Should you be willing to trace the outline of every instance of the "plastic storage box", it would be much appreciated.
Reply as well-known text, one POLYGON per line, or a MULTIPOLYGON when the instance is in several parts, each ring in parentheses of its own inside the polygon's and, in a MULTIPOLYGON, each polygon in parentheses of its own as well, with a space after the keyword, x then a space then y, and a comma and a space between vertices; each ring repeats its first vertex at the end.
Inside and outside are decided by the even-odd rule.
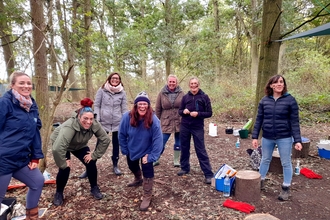
POLYGON ((318 153, 321 158, 330 159, 330 150, 327 150, 322 148, 318 148, 318 153))

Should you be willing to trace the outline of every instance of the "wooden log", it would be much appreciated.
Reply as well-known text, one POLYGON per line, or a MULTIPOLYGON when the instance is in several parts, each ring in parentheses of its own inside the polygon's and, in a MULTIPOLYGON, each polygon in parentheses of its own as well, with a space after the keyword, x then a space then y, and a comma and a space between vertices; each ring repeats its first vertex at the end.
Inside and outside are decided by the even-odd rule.
POLYGON ((269 214, 259 213, 255 214, 250 214, 245 217, 244 220, 279 220, 281 219, 277 218, 276 217, 269 214))
POLYGON ((307 142, 302 142, 302 150, 300 151, 296 150, 293 144, 292 148, 292 158, 307 158, 309 154, 310 141, 309 143, 309 141, 307 142))
POLYGON ((235 185, 235 194, 234 196, 237 201, 248 202, 252 202, 259 201, 260 199, 260 185, 261 177, 259 173, 260 172, 249 170, 242 170, 237 172, 236 176, 235 185))
POLYGON ((282 174, 283 172, 283 167, 282 167, 280 159, 279 152, 275 150, 273 153, 272 158, 272 160, 269 167, 269 172, 272 172, 278 174, 282 174))

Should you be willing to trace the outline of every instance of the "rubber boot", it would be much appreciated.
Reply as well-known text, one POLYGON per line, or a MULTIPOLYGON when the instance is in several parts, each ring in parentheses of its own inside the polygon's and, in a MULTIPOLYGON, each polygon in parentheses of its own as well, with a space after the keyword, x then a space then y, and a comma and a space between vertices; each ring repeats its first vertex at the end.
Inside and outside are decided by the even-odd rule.
POLYGON ((180 167, 180 159, 181 151, 175 150, 174 151, 174 167, 180 167))
POLYGON ((113 172, 118 176, 122 175, 122 174, 119 168, 118 167, 118 158, 112 156, 113 168, 113 172))
POLYGON ((34 220, 39 219, 38 216, 38 205, 37 207, 30 209, 26 209, 26 218, 24 219, 29 220, 34 220))
POLYGON ((138 171, 135 173, 134 174, 135 178, 133 182, 132 182, 127 185, 128 187, 141 186, 143 182, 142 175, 142 173, 140 169, 139 171, 138 171))
POLYGON ((141 202, 140 209, 142 211, 147 211, 149 206, 151 202, 152 195, 153 183, 153 179, 155 178, 144 178, 143 183, 143 193, 144 191, 143 197, 143 201, 141 202))
POLYGON ((160 165, 159 159, 157 160, 154 162, 153 161, 153 166, 157 166, 160 165))
POLYGON ((87 171, 84 171, 79 177, 80 179, 87 178, 87 171))
POLYGON ((265 180, 261 180, 260 184, 260 188, 261 190, 265 190, 265 180))
POLYGON ((291 195, 290 193, 290 189, 289 186, 282 186, 282 190, 279 196, 278 197, 279 200, 284 201, 288 200, 291 195))

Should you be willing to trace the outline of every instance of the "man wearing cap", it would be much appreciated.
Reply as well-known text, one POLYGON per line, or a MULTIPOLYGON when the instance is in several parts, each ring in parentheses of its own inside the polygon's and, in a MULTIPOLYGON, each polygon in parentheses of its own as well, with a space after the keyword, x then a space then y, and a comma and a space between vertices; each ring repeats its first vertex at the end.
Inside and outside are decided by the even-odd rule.
POLYGON ((143 185, 143 192, 144 190, 143 200, 140 206, 140 211, 146 211, 150 205, 152 194, 154 174, 154 169, 153 164, 159 157, 163 148, 163 141, 162 132, 159 119, 157 117, 153 112, 148 95, 144 92, 140 92, 135 99, 134 105, 131 111, 125 113, 122 118, 119 128, 119 141, 121 149, 123 155, 126 155, 128 167, 131 170, 135 177, 134 181, 126 185, 129 187, 139 186, 143 185), (140 160, 141 162, 141 168, 140 165, 140 160))

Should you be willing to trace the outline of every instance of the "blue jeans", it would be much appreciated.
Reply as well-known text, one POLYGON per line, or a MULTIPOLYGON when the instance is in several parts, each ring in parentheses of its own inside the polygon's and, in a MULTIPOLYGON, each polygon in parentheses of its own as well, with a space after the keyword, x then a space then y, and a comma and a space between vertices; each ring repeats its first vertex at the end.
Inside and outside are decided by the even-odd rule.
POLYGON ((264 180, 269 169, 270 163, 272 159, 272 155, 276 144, 278 147, 279 152, 282 168, 283 166, 283 176, 284 180, 283 182, 283 186, 290 186, 291 184, 293 172, 292 167, 291 156, 293 140, 291 136, 290 138, 286 138, 274 140, 264 138, 263 137, 261 141, 262 145, 262 157, 259 171, 261 175, 261 179, 264 180))
MULTIPOLYGON (((181 149, 180 137, 180 133, 179 132, 175 132, 174 135, 175 141, 174 146, 174 150, 180 151, 181 149)), ((163 133, 163 151, 164 151, 166 144, 168 140, 171 135, 171 133, 163 133)))
POLYGON ((0 176, 0 203, 1 203, 5 195, 8 186, 12 177, 16 179, 25 184, 29 188, 26 197, 26 209, 30 209, 34 208, 38 206, 39 199, 41 195, 44 183, 44 178, 42 174, 38 168, 32 170, 27 166, 24 167, 12 173, 0 176))

